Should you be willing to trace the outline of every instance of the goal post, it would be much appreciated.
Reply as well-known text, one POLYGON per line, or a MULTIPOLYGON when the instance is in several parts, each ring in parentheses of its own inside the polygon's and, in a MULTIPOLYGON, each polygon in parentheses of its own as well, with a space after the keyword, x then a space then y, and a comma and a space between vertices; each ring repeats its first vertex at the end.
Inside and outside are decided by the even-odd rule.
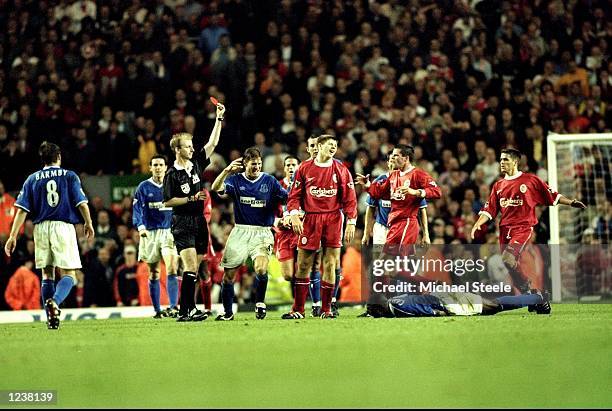
MULTIPOLYGON (((593 221, 603 209, 605 219, 610 205, 610 166, 612 159, 612 133, 590 134, 561 134, 550 133, 547 137, 548 182, 551 187, 567 197, 576 197, 587 204, 586 212, 569 208, 549 207, 549 214, 552 300, 558 302, 564 299, 586 297, 580 290, 580 278, 576 278, 576 293, 564 287, 564 281, 570 273, 561 269, 562 258, 568 258, 563 253, 568 249, 581 243, 583 235, 592 227, 593 221)), ((589 291, 596 296, 605 293, 610 280, 609 270, 605 270, 599 278, 599 284, 594 288, 589 286, 589 291)), ((601 238, 601 243, 610 244, 610 231, 606 229, 605 238, 601 238)), ((578 276, 581 270, 575 270, 578 276)))

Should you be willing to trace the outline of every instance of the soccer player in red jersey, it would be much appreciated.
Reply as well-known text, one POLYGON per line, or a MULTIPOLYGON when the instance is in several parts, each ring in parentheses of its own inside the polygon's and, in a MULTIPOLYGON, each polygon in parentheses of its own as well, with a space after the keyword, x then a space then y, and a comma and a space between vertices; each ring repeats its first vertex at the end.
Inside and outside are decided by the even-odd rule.
POLYGON ((369 182, 369 176, 357 174, 356 184, 363 184, 372 198, 376 200, 384 198, 391 200, 391 208, 388 219, 389 231, 387 235, 384 254, 403 255, 409 255, 414 253, 414 245, 418 241, 419 227, 417 219, 422 199, 430 200, 440 198, 442 192, 431 176, 426 172, 413 166, 410 161, 414 158, 414 150, 412 146, 398 144, 393 150, 389 158, 395 165, 395 170, 391 172, 386 180, 373 183, 369 182))
POLYGON ((317 141, 318 153, 316 159, 304 161, 298 169, 288 198, 287 205, 294 231, 298 236, 298 270, 296 274, 294 303, 291 312, 283 315, 282 319, 297 319, 304 318, 304 306, 309 285, 309 275, 315 253, 321 245, 323 249, 323 273, 321 283, 321 318, 334 318, 335 316, 331 311, 331 303, 335 280, 335 270, 339 256, 342 239, 343 213, 347 218, 345 233, 345 242, 351 243, 354 236, 357 212, 353 179, 348 169, 344 165, 333 158, 337 150, 337 141, 332 135, 321 135, 317 141), (300 217, 301 209, 306 213, 303 222, 300 217))
MULTIPOLYGON (((290 225, 290 220, 288 212, 284 211, 282 218, 278 221, 275 239, 275 245, 276 255, 281 265, 281 272, 284 278, 288 281, 292 281, 294 273, 294 255, 297 248, 298 235, 294 233, 290 225)), ((296 171, 300 162, 295 156, 287 156, 284 161, 284 170, 285 176, 280 182, 281 186, 289 192, 296 171)))
POLYGON ((501 210, 499 242, 503 261, 510 273, 516 288, 522 293, 529 293, 530 286, 528 278, 520 269, 518 262, 521 252, 533 233, 533 226, 537 224, 537 219, 535 215, 535 206, 540 205, 550 206, 560 204, 569 205, 574 208, 585 209, 586 205, 576 199, 571 200, 563 196, 552 189, 541 179, 535 175, 518 171, 518 166, 521 156, 520 151, 510 148, 501 150, 500 161, 501 173, 506 175, 493 184, 489 199, 480 212, 480 216, 473 227, 471 233, 471 238, 474 239, 476 231, 486 222, 495 218, 501 210))
POLYGON ((207 227, 208 225, 208 247, 207 251, 204 255, 199 267, 198 272, 202 302, 204 306, 204 313, 210 317, 212 314, 212 303, 211 299, 212 279, 210 274, 209 263, 214 260, 215 254, 210 229, 210 225, 212 209, 212 202, 210 194, 207 189, 203 189, 204 197, 204 209, 203 213, 207 227))

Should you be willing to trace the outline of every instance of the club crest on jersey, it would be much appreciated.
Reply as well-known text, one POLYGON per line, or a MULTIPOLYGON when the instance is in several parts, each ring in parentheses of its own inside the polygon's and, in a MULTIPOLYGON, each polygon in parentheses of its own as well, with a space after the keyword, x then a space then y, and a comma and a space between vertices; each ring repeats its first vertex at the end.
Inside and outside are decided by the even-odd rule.
POLYGON ((263 193, 267 193, 269 190, 269 188, 267 184, 262 184, 259 190, 259 191, 263 193))
POLYGON ((334 183, 337 183, 337 178, 336 174, 333 174, 332 179, 334 183))
POLYGON ((303 237, 302 236, 301 241, 303 245, 307 244, 308 240, 307 241, 307 237, 303 237))
POLYGON ((521 194, 522 193, 526 193, 527 191, 527 186, 525 184, 521 184, 519 189, 520 189, 521 194))
POLYGON ((186 184, 182 184, 180 187, 183 193, 188 194, 190 191, 190 187, 188 183, 184 183, 186 184))
POLYGON ((407 179, 403 184, 403 186, 409 187, 410 185, 410 179, 407 179))
POLYGON ((200 182, 199 176, 197 174, 193 174, 192 177, 192 183, 195 184, 199 182, 200 182))

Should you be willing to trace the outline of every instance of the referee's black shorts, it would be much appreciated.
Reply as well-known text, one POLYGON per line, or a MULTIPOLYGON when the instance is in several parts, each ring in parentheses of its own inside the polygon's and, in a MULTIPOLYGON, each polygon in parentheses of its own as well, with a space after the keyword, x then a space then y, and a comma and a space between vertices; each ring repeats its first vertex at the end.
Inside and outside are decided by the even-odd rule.
POLYGON ((204 216, 193 216, 173 215, 171 229, 176 247, 179 253, 185 249, 192 248, 196 249, 197 254, 206 254, 209 246, 209 237, 208 226, 204 216))

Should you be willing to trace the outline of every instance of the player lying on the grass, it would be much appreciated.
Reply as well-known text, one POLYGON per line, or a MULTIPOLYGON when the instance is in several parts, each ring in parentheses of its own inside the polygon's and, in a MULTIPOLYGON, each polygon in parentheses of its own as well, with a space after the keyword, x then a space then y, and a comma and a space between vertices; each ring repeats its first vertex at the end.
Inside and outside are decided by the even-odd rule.
POLYGON ((39 155, 44 167, 27 178, 15 203, 17 210, 5 248, 5 252, 9 257, 14 252, 17 242, 17 235, 28 214, 33 218, 34 230, 35 263, 37 269, 43 269, 42 296, 47 317, 47 329, 58 329, 60 325, 60 306, 77 282, 76 271, 82 267, 74 224, 84 222, 84 235, 91 240, 95 234, 85 194, 82 189, 80 180, 76 173, 60 167, 62 160, 60 146, 44 141, 39 148, 39 155), (59 268, 62 277, 55 287, 55 267, 59 268))
POLYGON ((138 254, 138 259, 146 263, 149 271, 149 293, 155 312, 154 318, 171 317, 178 317, 178 254, 171 231, 172 208, 163 206, 163 179, 168 167, 165 155, 156 154, 150 161, 150 165, 152 172, 152 177, 140 183, 135 191, 133 203, 133 224, 138 230, 140 238, 138 254), (170 304, 167 310, 162 311, 160 307, 160 265, 162 258, 167 269, 167 287, 170 304))
POLYGON ((576 199, 570 200, 552 189, 541 179, 532 173, 523 173, 517 169, 522 154, 516 149, 509 148, 501 150, 500 161, 500 170, 505 176, 496 182, 492 187, 489 199, 480 212, 480 216, 474 225, 471 232, 471 238, 474 239, 476 231, 485 223, 496 218, 497 214, 501 212, 499 241, 502 254, 502 259, 512 278, 515 287, 522 293, 528 292, 531 287, 528 276, 521 271, 519 261, 520 255, 533 233, 533 228, 538 222, 535 213, 536 206, 540 205, 553 206, 559 204, 568 205, 574 208, 585 209, 586 205, 576 199))
POLYGON ((272 228, 279 203, 285 203, 288 193, 272 175, 262 172, 262 157, 260 152, 255 146, 246 150, 243 157, 235 160, 221 172, 210 188, 222 194, 227 194, 234 202, 235 225, 232 229, 226 243, 222 261, 224 272, 222 291, 224 314, 220 314, 215 320, 226 321, 235 319, 232 308, 234 297, 234 279, 239 268, 246 262, 249 257, 253 260, 255 273, 256 307, 256 319, 263 319, 266 315, 266 306, 264 302, 268 280, 268 266, 274 243, 272 228))
POLYGON ((453 316, 492 315, 500 312, 513 310, 527 307, 539 314, 550 314, 551 308, 547 298, 543 297, 541 293, 508 296, 504 296, 493 299, 488 299, 474 293, 450 292, 442 292, 421 295, 415 294, 404 294, 387 299, 382 296, 380 302, 367 305, 367 313, 372 317, 378 318, 383 317, 388 318, 453 316))

